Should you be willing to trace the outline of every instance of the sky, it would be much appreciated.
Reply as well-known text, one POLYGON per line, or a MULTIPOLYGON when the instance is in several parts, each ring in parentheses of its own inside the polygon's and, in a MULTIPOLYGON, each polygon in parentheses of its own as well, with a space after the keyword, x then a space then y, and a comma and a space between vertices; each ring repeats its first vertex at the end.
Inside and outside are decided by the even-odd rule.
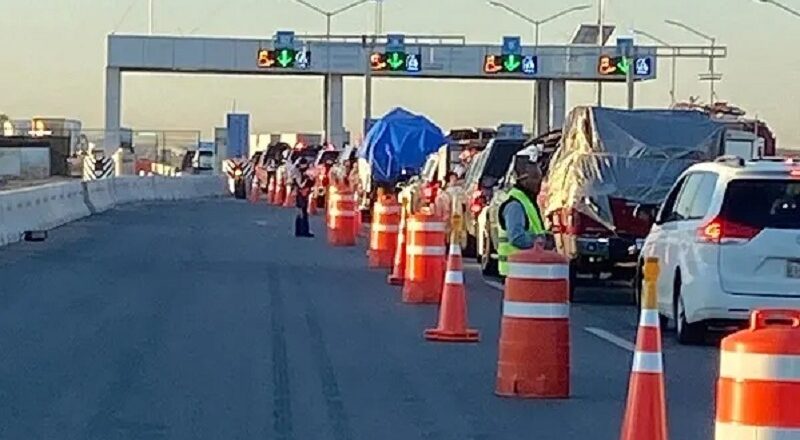
MULTIPOLYGON (((13 119, 40 116, 82 119, 84 128, 103 128, 105 41, 107 33, 147 33, 147 0, 8 0, 0 2, 0 111, 13 119)), ((779 147, 800 147, 800 49, 800 20, 770 5, 750 0, 606 0, 606 21, 624 32, 639 28, 675 45, 698 45, 706 42, 689 32, 663 23, 666 18, 683 22, 717 38, 718 44, 728 46, 728 58, 716 63, 724 76, 717 88, 718 99, 730 102, 767 121, 778 136, 779 147)), ((317 132, 322 130, 322 78, 199 76, 136 74, 123 77, 123 126, 151 130, 185 129, 202 131, 207 138, 215 126, 224 125, 224 116, 236 101, 237 110, 251 113, 252 132, 317 132)), ((443 127, 492 127, 504 122, 531 123, 531 84, 515 81, 401 80, 378 79, 373 86, 373 115, 380 115, 398 105, 427 116, 443 127)), ((277 30, 293 30, 297 33, 324 33, 325 19, 291 0, 155 0, 155 32, 159 34, 257 37, 268 38, 277 30)), ((482 0, 384 0, 384 32, 412 34, 464 35, 468 42, 499 44, 504 35, 522 35, 523 44, 533 42, 532 26, 482 0)), ((708 101, 708 84, 698 81, 697 75, 708 70, 707 60, 679 60, 676 91, 680 101, 694 95, 708 101)), ((541 27, 542 44, 567 43, 579 24, 596 22, 597 7, 563 17, 541 27)), ((669 60, 659 62, 659 79, 637 87, 637 107, 665 107, 669 105, 669 60)), ((374 30, 374 6, 368 3, 333 19, 333 34, 360 34, 374 30)), ((363 117, 363 80, 345 79, 345 126, 358 135, 363 117)), ((545 17, 572 5, 595 4, 598 0, 504 0, 508 4, 533 17, 545 17)), ((568 108, 595 102, 595 85, 570 83, 567 90, 568 108)), ((605 105, 622 107, 626 104, 624 84, 606 87, 605 105)), ((321 8, 330 10, 345 5, 350 0, 314 0, 321 8)), ((787 5, 800 10, 800 0, 782 0, 787 5)), ((640 35, 642 45, 651 42, 640 35)))

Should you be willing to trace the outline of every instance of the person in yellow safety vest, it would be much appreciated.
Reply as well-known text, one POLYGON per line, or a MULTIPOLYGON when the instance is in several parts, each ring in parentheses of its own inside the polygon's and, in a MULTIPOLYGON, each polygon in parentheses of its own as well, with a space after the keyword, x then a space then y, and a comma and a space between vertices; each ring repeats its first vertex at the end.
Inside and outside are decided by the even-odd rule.
POLYGON ((498 268, 499 272, 503 277, 508 275, 508 258, 522 249, 532 248, 537 241, 544 241, 545 247, 552 248, 552 241, 544 227, 544 222, 537 201, 537 196, 541 188, 543 176, 538 163, 539 151, 535 145, 521 151, 515 156, 514 169, 516 180, 514 187, 509 191, 509 198, 500 207, 498 242, 498 253, 499 257, 498 268))

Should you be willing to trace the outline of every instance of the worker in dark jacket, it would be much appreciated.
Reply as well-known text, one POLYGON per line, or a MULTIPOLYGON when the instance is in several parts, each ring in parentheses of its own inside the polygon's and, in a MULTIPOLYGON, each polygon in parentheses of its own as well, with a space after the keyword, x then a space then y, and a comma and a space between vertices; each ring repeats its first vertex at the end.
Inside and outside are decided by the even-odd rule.
POLYGON ((537 202, 537 197, 541 188, 543 176, 538 163, 539 151, 537 147, 531 146, 519 152, 514 159, 514 172, 516 179, 514 187, 509 191, 509 199, 500 206, 498 246, 499 261, 498 268, 501 275, 508 276, 508 258, 522 249, 531 249, 538 240, 547 248, 552 248, 552 239, 545 229, 542 214, 537 202))
POLYGON ((308 209, 310 196, 314 183, 313 179, 308 175, 309 167, 308 161, 304 158, 300 158, 294 166, 294 170, 293 185, 296 192, 296 206, 299 211, 295 223, 295 237, 314 237, 314 234, 310 232, 308 209))

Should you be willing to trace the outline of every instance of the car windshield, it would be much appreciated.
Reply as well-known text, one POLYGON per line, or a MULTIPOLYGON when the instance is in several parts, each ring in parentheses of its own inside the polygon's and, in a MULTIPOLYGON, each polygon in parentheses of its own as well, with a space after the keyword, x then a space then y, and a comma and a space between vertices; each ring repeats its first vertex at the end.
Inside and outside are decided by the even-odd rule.
POLYGON ((494 186, 506 173, 513 157, 524 145, 524 140, 520 139, 514 140, 505 140, 495 141, 494 145, 491 147, 490 156, 485 165, 481 178, 482 186, 494 186))
POLYGON ((433 155, 428 158, 420 175, 424 181, 432 181, 435 176, 435 172, 438 165, 437 155, 433 155))
POLYGON ((721 214, 726 220, 740 224, 758 228, 791 229, 800 229, 800 181, 792 180, 741 179, 730 182, 725 193, 721 214))
POLYGON ((339 152, 337 151, 326 151, 321 154, 318 163, 321 164, 328 162, 336 162, 339 156, 339 152))

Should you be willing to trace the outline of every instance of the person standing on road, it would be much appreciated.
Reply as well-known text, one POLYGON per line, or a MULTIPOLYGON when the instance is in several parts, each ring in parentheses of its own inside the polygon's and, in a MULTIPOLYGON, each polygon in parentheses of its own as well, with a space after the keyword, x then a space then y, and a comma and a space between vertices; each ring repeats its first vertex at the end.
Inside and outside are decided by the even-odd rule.
POLYGON ((531 146, 521 151, 515 156, 514 169, 516 180, 514 187, 509 191, 509 198, 500 207, 498 243, 499 262, 498 267, 501 276, 507 276, 508 270, 508 258, 523 249, 532 248, 536 242, 544 242, 546 248, 553 248, 552 239, 544 228, 543 218, 537 202, 537 197, 541 188, 543 176, 538 163, 539 151, 537 147, 531 146))
POLYGON ((300 158, 293 168, 294 172, 293 181, 293 186, 296 192, 296 206, 299 210, 295 222, 295 237, 315 237, 310 231, 308 208, 311 191, 314 183, 312 178, 308 175, 309 165, 305 158, 300 158))

